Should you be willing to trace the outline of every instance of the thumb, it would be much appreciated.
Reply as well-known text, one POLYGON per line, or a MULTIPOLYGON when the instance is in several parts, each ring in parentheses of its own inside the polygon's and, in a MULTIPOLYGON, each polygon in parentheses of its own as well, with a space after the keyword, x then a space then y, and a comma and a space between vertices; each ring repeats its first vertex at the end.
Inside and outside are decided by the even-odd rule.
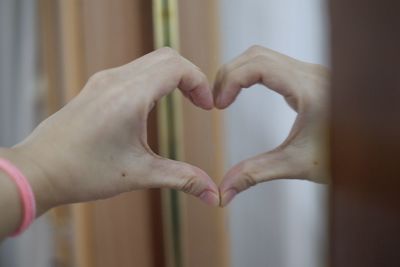
POLYGON ((199 198, 207 204, 214 206, 218 206, 220 201, 218 188, 211 178, 202 170, 199 168, 186 163, 159 157, 153 159, 151 174, 151 178, 154 183, 154 186, 179 190, 199 198))
POLYGON ((289 155, 284 150, 276 150, 261 154, 252 158, 242 161, 230 169, 226 174, 220 186, 221 200, 220 206, 225 206, 240 192, 244 191, 250 187, 262 182, 273 180, 286 178, 291 179, 297 179, 303 176, 300 166, 298 168, 296 163, 292 162, 289 155))

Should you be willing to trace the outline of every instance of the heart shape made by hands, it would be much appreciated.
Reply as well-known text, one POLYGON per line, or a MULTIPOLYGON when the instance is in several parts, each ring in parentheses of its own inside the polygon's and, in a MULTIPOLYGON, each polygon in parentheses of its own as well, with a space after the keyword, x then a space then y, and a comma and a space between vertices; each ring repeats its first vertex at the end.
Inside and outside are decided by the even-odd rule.
MULTIPOLYGON (((240 192, 258 183, 278 179, 305 179, 325 184, 328 180, 323 144, 323 124, 325 120, 326 98, 329 80, 329 71, 323 66, 302 62, 266 48, 258 46, 254 46, 232 61, 221 68, 217 75, 213 90, 215 108, 223 109, 232 104, 242 89, 260 83, 283 96, 288 104, 298 113, 293 126, 288 136, 284 142, 272 151, 266 152, 236 164, 227 172, 219 186, 220 198, 220 206, 225 206, 240 192)), ((202 198, 207 201, 206 193, 202 198)))

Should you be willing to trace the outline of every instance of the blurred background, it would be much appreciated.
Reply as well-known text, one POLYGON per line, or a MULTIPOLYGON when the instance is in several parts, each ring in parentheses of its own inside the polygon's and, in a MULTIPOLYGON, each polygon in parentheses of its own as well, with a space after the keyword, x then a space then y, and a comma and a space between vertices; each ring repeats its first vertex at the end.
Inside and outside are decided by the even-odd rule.
MULTIPOLYGON (((77 94, 91 75, 99 70, 125 64, 161 46, 172 46, 200 67, 212 81, 220 65, 231 60, 254 44, 262 45, 304 61, 329 65, 328 50, 329 39, 327 7, 324 0, 203 0, 0 0, 0 146, 11 146, 23 140, 38 123, 60 108, 77 94)), ((28 231, 18 238, 8 239, 0 245, 0 267, 95 266, 164 266, 171 267, 216 266, 326 267, 327 232, 326 221, 327 192, 324 186, 302 181, 283 181, 262 184, 239 195, 227 209, 206 207, 197 200, 176 192, 153 190, 133 192, 108 200, 57 208, 37 220, 28 231)), ((277 94, 259 85, 244 91, 233 105, 225 111, 205 112, 195 108, 178 94, 170 95, 171 101, 160 104, 149 120, 151 147, 160 154, 192 163, 202 168, 219 182, 226 170, 242 159, 272 149, 285 139, 296 115, 277 94), (174 124, 165 123, 174 116, 174 124), (171 105, 173 112, 168 111, 167 105, 171 105)))

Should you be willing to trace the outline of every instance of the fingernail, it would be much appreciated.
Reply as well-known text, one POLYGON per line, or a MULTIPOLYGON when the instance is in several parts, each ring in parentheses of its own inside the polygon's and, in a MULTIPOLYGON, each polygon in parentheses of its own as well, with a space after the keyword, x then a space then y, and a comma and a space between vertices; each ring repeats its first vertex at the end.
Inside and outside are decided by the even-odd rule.
POLYGON ((209 205, 214 206, 219 206, 219 196, 218 196, 214 193, 212 191, 206 190, 204 192, 200 194, 199 198, 204 202, 209 205))
POLYGON ((234 189, 230 189, 224 192, 222 196, 220 206, 221 204, 221 207, 227 206, 237 194, 237 190, 234 189))
POLYGON ((208 96, 208 100, 207 102, 209 103, 208 108, 210 109, 214 108, 214 101, 211 91, 208 96))
POLYGON ((215 102, 215 106, 217 107, 221 107, 222 105, 222 93, 221 93, 216 97, 215 102))

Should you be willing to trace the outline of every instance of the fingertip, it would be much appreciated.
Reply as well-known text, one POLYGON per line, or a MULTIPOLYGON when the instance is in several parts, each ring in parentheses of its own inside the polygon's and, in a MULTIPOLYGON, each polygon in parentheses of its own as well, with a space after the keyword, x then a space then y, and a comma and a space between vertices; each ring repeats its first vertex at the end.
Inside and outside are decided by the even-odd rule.
POLYGON ((235 100, 237 96, 237 94, 236 94, 232 96, 228 93, 223 94, 221 90, 221 93, 216 96, 214 100, 214 104, 216 108, 220 109, 224 109, 231 105, 235 100))
POLYGON ((220 198, 219 189, 218 187, 207 173, 201 169, 197 167, 193 167, 194 170, 198 178, 200 179, 203 190, 200 194, 197 195, 202 201, 208 205, 213 206, 219 206, 220 202, 220 198))
POLYGON ((225 175, 219 187, 220 193, 220 206, 222 207, 226 207, 234 198, 238 193, 246 189, 246 187, 245 189, 246 184, 242 184, 240 180, 240 177, 242 177, 243 167, 244 163, 242 162, 236 165, 229 170, 225 175))
POLYGON ((221 94, 219 94, 215 96, 214 99, 214 104, 216 108, 221 109, 221 94))
POLYGON ((223 103, 218 103, 220 104, 216 105, 216 109, 217 108, 221 110, 226 108, 230 105, 223 103))
POLYGON ((190 94, 190 98, 195 105, 201 108, 206 110, 210 110, 214 108, 214 102, 212 94, 208 86, 204 87, 199 87, 189 93, 190 94))
POLYGON ((223 109, 229 106, 226 99, 227 95, 225 86, 223 86, 221 81, 219 81, 215 83, 213 89, 213 96, 214 106, 219 109, 223 109))
POLYGON ((207 99, 207 106, 206 104, 205 109, 210 110, 214 108, 214 102, 212 93, 210 89, 208 90, 207 99))
POLYGON ((219 206, 220 204, 220 200, 219 195, 210 190, 206 190, 200 194, 199 197, 202 201, 208 205, 213 206, 219 206))
POLYGON ((212 100, 211 101, 205 100, 200 100, 196 98, 191 97, 190 99, 194 105, 205 110, 212 110, 214 108, 214 104, 212 100))
POLYGON ((226 108, 227 105, 224 102, 223 96, 222 94, 218 94, 215 99, 214 102, 215 107, 219 109, 223 109, 226 108))
POLYGON ((226 207, 233 199, 238 193, 239 192, 235 189, 229 189, 222 193, 222 194, 220 202, 220 206, 222 207, 226 207))
POLYGON ((207 100, 202 107, 203 109, 208 110, 212 110, 214 107, 214 102, 211 96, 210 96, 208 100, 207 98, 207 100))

